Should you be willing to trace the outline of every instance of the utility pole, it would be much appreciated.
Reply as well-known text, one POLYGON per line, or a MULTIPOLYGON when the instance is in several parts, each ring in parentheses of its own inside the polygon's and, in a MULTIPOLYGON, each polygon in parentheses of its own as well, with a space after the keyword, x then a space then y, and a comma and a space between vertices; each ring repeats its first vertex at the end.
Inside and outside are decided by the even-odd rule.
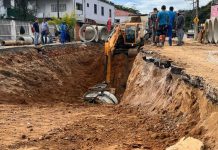
POLYGON ((194 23, 194 39, 197 40, 198 33, 199 19, 199 6, 200 0, 185 0, 188 1, 192 1, 193 6, 193 10, 195 10, 195 16, 193 21, 194 23))
MULTIPOLYGON (((195 23, 195 30, 194 39, 197 40, 198 36, 197 38, 198 34, 198 31, 199 21, 197 21, 195 23)), ((196 15, 195 20, 197 18, 199 20, 198 17, 199 19, 199 0, 196 0, 196 15)))
POLYGON ((59 4, 59 0, 57 0, 57 17, 60 18, 60 17, 59 4))

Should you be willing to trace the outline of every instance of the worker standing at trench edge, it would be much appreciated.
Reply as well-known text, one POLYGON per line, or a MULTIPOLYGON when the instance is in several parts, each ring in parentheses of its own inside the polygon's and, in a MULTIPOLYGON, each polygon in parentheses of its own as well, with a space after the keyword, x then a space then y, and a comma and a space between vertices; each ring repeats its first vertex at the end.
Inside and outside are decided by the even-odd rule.
POLYGON ((47 38, 49 31, 49 29, 48 24, 46 19, 44 17, 41 27, 41 36, 42 44, 47 44, 47 38))
POLYGON ((62 22, 59 28, 60 28, 60 40, 63 45, 66 41, 67 31, 67 27, 66 22, 62 22))
POLYGON ((169 17, 169 22, 167 34, 169 39, 168 43, 169 41, 169 46, 172 46, 172 42, 173 30, 174 24, 175 24, 176 12, 174 12, 174 7, 171 6, 169 9, 168 13, 169 17))
POLYGON ((157 17, 157 24, 156 24, 158 31, 157 29, 157 34, 159 37, 160 42, 159 42, 157 46, 160 47, 164 46, 166 35, 167 35, 167 31, 169 23, 169 15, 167 11, 166 12, 166 7, 164 4, 161 8, 161 10, 162 11, 158 12, 157 17))
POLYGON ((156 27, 157 19, 158 9, 156 8, 154 8, 149 21, 149 25, 152 32, 152 46, 156 46, 159 42, 159 37, 157 35, 157 25, 156 27))
POLYGON ((38 41, 39 39, 39 27, 38 18, 35 18, 35 23, 34 21, 33 26, 34 40, 34 44, 36 47, 39 43, 38 41))
POLYGON ((177 46, 182 46, 184 44, 183 39, 184 35, 184 31, 185 19, 182 11, 179 11, 178 14, 178 16, 176 20, 176 28, 178 40, 177 46))

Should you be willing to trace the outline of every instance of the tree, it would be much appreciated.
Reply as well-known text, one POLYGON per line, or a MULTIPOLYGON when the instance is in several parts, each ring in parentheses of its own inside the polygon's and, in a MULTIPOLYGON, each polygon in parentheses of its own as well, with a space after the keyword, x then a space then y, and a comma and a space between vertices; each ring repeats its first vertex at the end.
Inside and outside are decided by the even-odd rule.
MULTIPOLYGON (((209 2, 206 6, 202 6, 199 10, 199 22, 200 24, 205 23, 206 19, 209 19, 210 18, 211 8, 211 2, 209 2)), ((185 28, 186 30, 194 28, 193 27, 193 20, 195 16, 195 10, 186 10, 185 13, 185 28)))
POLYGON ((12 18, 20 20, 24 20, 28 21, 33 20, 34 16, 33 15, 33 10, 28 9, 28 4, 30 0, 15 0, 15 7, 13 8, 9 8, 8 11, 8 16, 12 18))
POLYGON ((63 22, 67 22, 66 23, 69 29, 73 29, 75 27, 76 23, 77 19, 76 21, 76 17, 75 13, 68 14, 66 13, 62 18, 54 17, 52 17, 50 21, 47 22, 51 25, 59 25, 63 22))

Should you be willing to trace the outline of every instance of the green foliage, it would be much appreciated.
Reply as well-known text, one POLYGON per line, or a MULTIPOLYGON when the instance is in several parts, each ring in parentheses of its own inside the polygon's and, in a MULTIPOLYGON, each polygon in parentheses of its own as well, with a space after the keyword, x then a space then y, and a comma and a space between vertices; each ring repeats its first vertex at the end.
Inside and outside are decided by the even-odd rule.
POLYGON ((75 13, 68 14, 66 13, 62 18, 52 17, 53 18, 49 21, 47 22, 51 25, 59 25, 63 22, 67 22, 66 23, 69 29, 70 28, 71 29, 75 27, 76 23, 76 17, 75 13))
POLYGON ((7 13, 9 17, 9 18, 13 18, 18 20, 29 21, 33 20, 34 18, 34 14, 33 16, 34 12, 32 10, 28 9, 28 4, 29 0, 15 0, 15 7, 13 8, 9 8, 7 9, 7 13))

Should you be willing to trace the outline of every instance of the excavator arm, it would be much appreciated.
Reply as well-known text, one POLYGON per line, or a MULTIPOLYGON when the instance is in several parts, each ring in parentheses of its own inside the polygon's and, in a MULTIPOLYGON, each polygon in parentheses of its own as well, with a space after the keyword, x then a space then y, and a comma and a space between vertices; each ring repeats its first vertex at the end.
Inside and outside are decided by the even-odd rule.
POLYGON ((105 64, 105 69, 104 67, 105 71, 106 83, 109 84, 111 80, 111 76, 112 62, 112 56, 115 49, 116 44, 120 35, 122 34, 121 29, 121 28, 118 24, 113 30, 109 37, 107 42, 105 42, 105 61, 106 59, 105 64))

